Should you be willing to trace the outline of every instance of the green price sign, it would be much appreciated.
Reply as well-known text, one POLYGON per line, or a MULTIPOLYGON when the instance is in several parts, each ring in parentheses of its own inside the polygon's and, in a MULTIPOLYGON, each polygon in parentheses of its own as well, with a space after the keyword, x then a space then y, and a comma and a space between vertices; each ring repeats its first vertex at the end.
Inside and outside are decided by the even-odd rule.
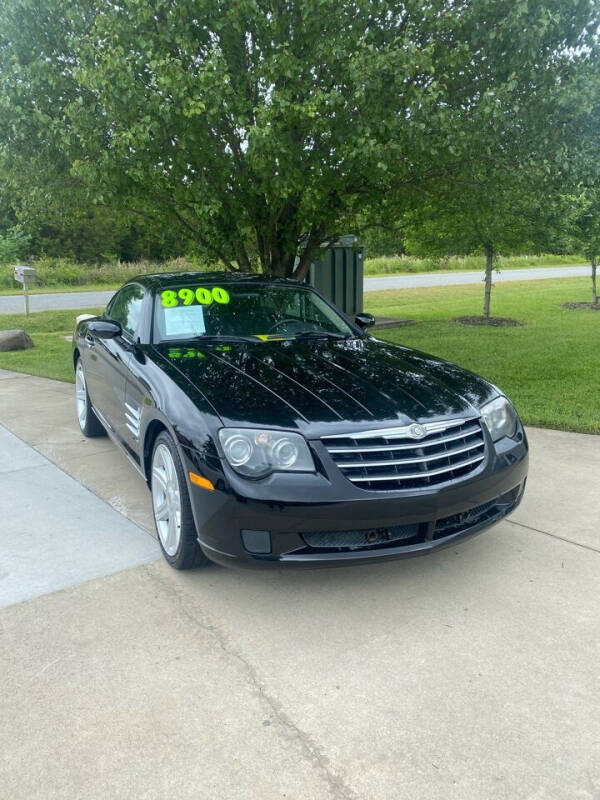
POLYGON ((177 290, 166 290, 161 293, 161 302, 163 307, 167 308, 176 307, 180 305, 188 306, 197 303, 203 305, 208 305, 214 302, 227 305, 230 301, 230 295, 223 287, 204 288, 206 287, 190 288, 185 287, 177 290))

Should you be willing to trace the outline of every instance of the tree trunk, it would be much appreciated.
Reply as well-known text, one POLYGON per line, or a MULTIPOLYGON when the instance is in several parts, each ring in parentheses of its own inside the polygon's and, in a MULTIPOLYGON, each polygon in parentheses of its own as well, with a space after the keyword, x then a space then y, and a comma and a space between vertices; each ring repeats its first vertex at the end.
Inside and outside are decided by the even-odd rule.
POLYGON ((486 244, 485 249, 486 264, 485 267, 485 288, 483 313, 484 317, 489 318, 490 314, 492 283, 493 258, 494 252, 492 246, 486 244))
POLYGON ((598 305, 597 277, 597 272, 596 255, 592 259, 592 285, 593 301, 592 301, 594 305, 598 305))
POLYGON ((305 280, 309 272, 311 263, 318 250, 324 235, 320 229, 313 229, 309 234, 304 245, 303 249, 299 255, 298 261, 291 276, 302 283, 305 280))

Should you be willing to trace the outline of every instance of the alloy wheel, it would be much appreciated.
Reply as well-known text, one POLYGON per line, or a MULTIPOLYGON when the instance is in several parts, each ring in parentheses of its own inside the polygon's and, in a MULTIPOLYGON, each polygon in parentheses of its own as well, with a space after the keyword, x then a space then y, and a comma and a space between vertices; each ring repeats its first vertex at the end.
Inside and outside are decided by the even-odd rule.
POLYGON ((174 460, 168 447, 161 443, 155 449, 153 458, 151 484, 154 516, 161 543, 165 551, 169 556, 173 556, 178 551, 181 535, 181 501, 179 483, 174 460))
POLYGON ((75 386, 77 411, 78 419, 81 429, 84 430, 85 428, 87 417, 87 393, 86 382, 82 364, 80 359, 77 364, 76 373, 76 379, 75 386))

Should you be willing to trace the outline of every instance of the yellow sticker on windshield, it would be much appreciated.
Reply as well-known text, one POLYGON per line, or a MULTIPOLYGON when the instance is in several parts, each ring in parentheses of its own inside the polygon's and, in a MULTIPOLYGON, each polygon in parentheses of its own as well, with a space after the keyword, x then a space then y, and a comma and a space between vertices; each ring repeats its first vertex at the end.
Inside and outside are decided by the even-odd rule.
POLYGON ((176 307, 182 305, 187 306, 197 303, 203 305, 208 305, 214 302, 227 305, 230 301, 230 296, 226 289, 219 287, 206 288, 202 287, 192 288, 184 287, 177 290, 165 290, 161 292, 161 303, 163 307, 168 308, 176 307))
POLYGON ((205 358, 205 354, 199 350, 192 348, 185 348, 177 347, 175 348, 169 348, 168 353, 168 357, 172 359, 191 358, 205 358))

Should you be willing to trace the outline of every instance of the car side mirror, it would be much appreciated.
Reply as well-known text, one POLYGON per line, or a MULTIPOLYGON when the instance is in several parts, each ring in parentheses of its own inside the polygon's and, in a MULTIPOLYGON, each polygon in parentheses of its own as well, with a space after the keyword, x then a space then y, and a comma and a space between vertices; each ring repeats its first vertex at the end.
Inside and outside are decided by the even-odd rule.
POLYGON ((355 322, 361 329, 366 331, 369 328, 376 322, 375 318, 372 314, 365 312, 361 312, 355 316, 355 322))
POLYGON ((87 326, 88 332, 100 339, 112 339, 122 335, 122 328, 119 322, 110 320, 96 319, 89 322, 87 326))

